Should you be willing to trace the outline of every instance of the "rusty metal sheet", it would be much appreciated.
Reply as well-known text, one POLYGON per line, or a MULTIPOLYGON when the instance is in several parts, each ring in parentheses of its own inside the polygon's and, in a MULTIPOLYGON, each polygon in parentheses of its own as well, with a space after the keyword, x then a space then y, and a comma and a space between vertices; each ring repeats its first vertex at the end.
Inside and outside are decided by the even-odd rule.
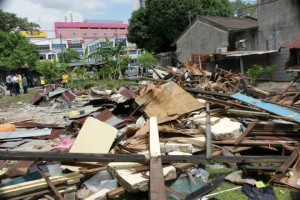
POLYGON ((77 95, 70 91, 66 91, 68 92, 63 93, 61 97, 62 100, 66 103, 70 103, 75 100, 75 99, 77 95))
POLYGON ((29 167, 32 166, 35 161, 20 161, 18 162, 11 168, 6 172, 7 175, 11 177, 20 176, 22 176, 26 174, 28 170, 29 167))
POLYGON ((59 135, 60 135, 66 132, 66 129, 52 129, 51 132, 51 134, 47 136, 39 136, 34 138, 41 139, 49 139, 53 140, 59 137, 59 135))
POLYGON ((59 125, 57 124, 48 124, 33 122, 16 122, 12 124, 16 125, 18 127, 35 128, 52 128, 59 127, 59 125))
POLYGON ((127 100, 133 99, 137 98, 136 97, 135 93, 134 93, 130 90, 124 87, 121 87, 119 91, 120 94, 124 96, 127 100))

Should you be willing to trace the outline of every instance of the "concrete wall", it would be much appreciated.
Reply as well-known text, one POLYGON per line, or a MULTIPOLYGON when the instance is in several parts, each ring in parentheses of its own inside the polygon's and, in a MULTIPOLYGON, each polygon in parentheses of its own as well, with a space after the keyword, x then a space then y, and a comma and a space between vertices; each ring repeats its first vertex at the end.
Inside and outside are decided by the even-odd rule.
POLYGON ((215 52, 217 48, 222 47, 228 47, 228 32, 216 28, 207 24, 197 21, 192 26, 188 31, 186 31, 176 43, 177 47, 177 51, 176 52, 178 60, 184 63, 184 62, 191 61, 191 55, 194 54, 206 53, 211 52, 215 52))
POLYGON ((258 48, 258 35, 257 30, 249 30, 244 32, 234 33, 230 34, 229 38, 230 48, 229 50, 231 51, 240 50, 248 50, 246 51, 257 50, 258 48), (236 42, 246 39, 246 48, 242 49, 236 49, 235 46, 235 42, 236 42))
POLYGON ((263 5, 258 6, 258 11, 259 37, 259 50, 266 50, 279 49, 283 45, 287 44, 299 38, 300 36, 300 0, 280 0, 272 2, 274 0, 258 0, 258 4, 263 4, 263 5))

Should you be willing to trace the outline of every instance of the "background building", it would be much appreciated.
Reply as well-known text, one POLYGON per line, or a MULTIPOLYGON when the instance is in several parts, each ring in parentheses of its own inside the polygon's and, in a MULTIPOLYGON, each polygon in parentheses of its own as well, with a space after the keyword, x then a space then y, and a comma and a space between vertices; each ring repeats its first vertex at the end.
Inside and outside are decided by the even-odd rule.
POLYGON ((60 36, 60 35, 64 38, 76 38, 80 37, 84 39, 88 39, 109 38, 125 38, 128 32, 127 30, 128 24, 118 23, 102 23, 78 22, 74 23, 70 22, 55 22, 55 33, 57 38, 61 37, 60 36))
POLYGON ((83 15, 80 13, 76 11, 66 11, 64 17, 64 21, 67 22, 83 22, 83 15))
POLYGON ((145 1, 147 0, 132 0, 132 3, 133 11, 137 10, 141 7, 145 7, 145 1))

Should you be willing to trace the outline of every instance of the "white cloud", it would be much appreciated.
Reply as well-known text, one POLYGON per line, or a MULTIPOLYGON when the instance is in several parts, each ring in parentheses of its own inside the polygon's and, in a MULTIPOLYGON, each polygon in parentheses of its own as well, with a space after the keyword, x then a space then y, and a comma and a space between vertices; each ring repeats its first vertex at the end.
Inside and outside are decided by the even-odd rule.
POLYGON ((29 21, 35 22, 41 25, 42 29, 54 30, 54 22, 59 21, 63 21, 64 13, 65 11, 70 10, 81 12, 85 18, 109 19, 122 20, 127 23, 127 20, 123 20, 130 18, 131 8, 131 0, 70 0, 6 0, 2 6, 3 11, 9 12, 16 13, 18 17, 27 17, 29 21))

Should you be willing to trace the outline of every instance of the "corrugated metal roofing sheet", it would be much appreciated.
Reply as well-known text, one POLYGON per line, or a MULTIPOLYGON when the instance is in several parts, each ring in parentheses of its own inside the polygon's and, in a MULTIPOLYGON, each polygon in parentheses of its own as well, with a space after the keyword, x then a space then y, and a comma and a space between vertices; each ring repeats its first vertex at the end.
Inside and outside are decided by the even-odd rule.
POLYGON ((290 49, 295 48, 300 48, 300 38, 296 40, 289 44, 283 46, 280 48, 286 48, 290 49))
POLYGON ((119 91, 120 94, 124 96, 127 100, 134 99, 136 98, 136 95, 130 90, 125 87, 121 87, 119 91))
POLYGON ((61 97, 62 100, 67 103, 70 103, 75 100, 75 99, 77 95, 70 91, 66 91, 68 92, 63 93, 61 97))
POLYGON ((217 25, 222 27, 228 30, 229 31, 233 31, 249 29, 258 27, 258 23, 257 19, 252 18, 248 17, 242 18, 224 17, 212 16, 198 16, 198 19, 201 21, 205 21, 210 22, 217 25))

